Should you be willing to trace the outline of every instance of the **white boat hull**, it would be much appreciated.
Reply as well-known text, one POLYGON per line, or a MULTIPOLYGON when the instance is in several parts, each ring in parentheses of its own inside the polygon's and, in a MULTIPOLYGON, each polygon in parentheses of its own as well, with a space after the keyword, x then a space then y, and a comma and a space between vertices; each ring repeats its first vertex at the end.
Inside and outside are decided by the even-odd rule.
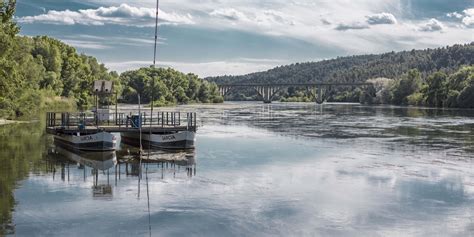
POLYGON ((111 151, 116 150, 117 144, 115 136, 110 133, 106 132, 99 132, 99 133, 83 135, 79 134, 72 135, 66 134, 57 134, 54 136, 55 142, 60 143, 58 144, 69 146, 75 149, 87 151, 111 151))
MULTIPOLYGON (((194 146, 196 138, 195 137, 195 132, 191 131, 183 131, 170 134, 152 134, 142 133, 142 144, 144 148, 151 146, 152 148, 171 149, 192 149, 196 146, 194 146)), ((122 132, 121 137, 122 141, 129 144, 138 145, 140 140, 140 136, 139 132, 122 132)))

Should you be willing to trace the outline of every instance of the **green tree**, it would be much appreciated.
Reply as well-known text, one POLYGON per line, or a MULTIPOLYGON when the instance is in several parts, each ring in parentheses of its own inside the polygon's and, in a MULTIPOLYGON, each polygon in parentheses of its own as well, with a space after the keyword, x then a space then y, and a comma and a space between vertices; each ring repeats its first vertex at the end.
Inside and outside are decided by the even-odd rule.
POLYGON ((417 92, 420 90, 422 82, 421 79, 421 74, 417 69, 413 69, 409 71, 408 72, 408 73, 403 75, 402 77, 395 86, 393 93, 393 97, 392 102, 399 105, 402 104, 407 105, 408 103, 408 96, 412 95, 412 94, 417 92))
POLYGON ((447 84, 447 76, 445 73, 441 72, 437 72, 432 75, 428 77, 427 82, 428 86, 425 93, 426 99, 426 104, 429 106, 437 107, 441 107, 443 106, 443 102, 446 100, 448 92, 446 82, 447 84))

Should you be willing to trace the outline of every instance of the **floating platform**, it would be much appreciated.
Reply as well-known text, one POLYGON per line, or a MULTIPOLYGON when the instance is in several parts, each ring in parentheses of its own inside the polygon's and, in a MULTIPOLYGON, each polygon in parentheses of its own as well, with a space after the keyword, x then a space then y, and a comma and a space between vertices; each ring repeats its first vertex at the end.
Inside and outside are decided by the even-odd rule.
POLYGON ((116 150, 116 137, 111 133, 120 133, 123 141, 132 145, 149 145, 154 148, 173 149, 193 149, 195 141, 195 134, 197 130, 196 119, 196 113, 166 112, 162 112, 154 114, 149 113, 133 114, 118 113, 112 114, 106 118, 97 113, 64 113, 48 112, 46 129, 47 133, 54 135, 55 141, 72 147, 79 150, 98 151, 116 150))

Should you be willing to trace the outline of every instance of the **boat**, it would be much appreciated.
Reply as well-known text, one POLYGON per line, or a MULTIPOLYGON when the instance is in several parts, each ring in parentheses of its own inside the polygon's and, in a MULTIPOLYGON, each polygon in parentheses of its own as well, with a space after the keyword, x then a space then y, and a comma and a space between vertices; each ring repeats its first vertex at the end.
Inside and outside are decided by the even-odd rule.
POLYGON ((61 145, 70 147, 74 149, 85 151, 112 151, 116 150, 117 146, 117 141, 116 136, 108 132, 103 131, 95 133, 83 133, 79 132, 73 133, 68 133, 57 131, 54 135, 54 142, 61 145))
MULTIPOLYGON (((153 133, 151 134, 143 132, 141 136, 142 142, 142 146, 146 148, 150 147, 158 149, 176 149, 180 150, 193 149, 195 148, 196 135, 194 131, 174 131, 176 132, 164 133, 159 134, 157 133, 153 133)), ((139 145, 140 137, 140 132, 121 132, 121 140, 126 144, 135 146, 139 145)))

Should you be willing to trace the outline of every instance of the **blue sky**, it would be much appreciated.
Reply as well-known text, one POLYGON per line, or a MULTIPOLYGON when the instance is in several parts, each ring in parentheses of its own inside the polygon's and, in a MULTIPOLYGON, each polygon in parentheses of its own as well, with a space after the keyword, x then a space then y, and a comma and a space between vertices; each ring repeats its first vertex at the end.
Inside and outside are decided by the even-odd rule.
MULTIPOLYGON (((437 47, 474 41, 474 0, 261 0, 161 0, 158 54, 158 61, 161 66, 172 67, 185 72, 193 72, 203 77, 227 74, 236 75, 265 70, 280 65, 297 62, 316 61, 340 56, 437 47)), ((120 72, 150 65, 153 59, 154 15, 155 0, 123 0, 119 1, 99 0, 18 0, 16 19, 23 35, 46 35, 54 37, 76 47, 79 51, 96 57, 109 68, 120 72)))

